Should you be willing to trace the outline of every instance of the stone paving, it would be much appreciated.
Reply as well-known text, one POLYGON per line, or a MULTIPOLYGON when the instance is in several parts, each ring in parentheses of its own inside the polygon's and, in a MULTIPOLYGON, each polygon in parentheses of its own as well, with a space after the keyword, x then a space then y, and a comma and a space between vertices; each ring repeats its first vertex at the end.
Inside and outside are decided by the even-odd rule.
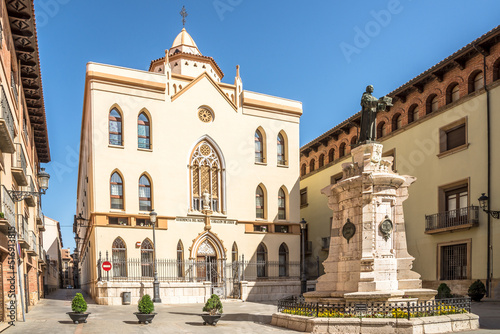
MULTIPOLYGON (((233 334, 244 333, 293 333, 297 334, 298 332, 270 326, 271 316, 276 310, 276 305, 234 301, 223 301, 224 309, 224 315, 216 327, 210 326, 203 326, 200 315, 203 304, 163 305, 155 305, 158 314, 151 325, 138 324, 134 313, 137 309, 137 305, 119 306, 111 306, 97 305, 87 298, 88 306, 88 311, 92 313, 88 319, 88 323, 75 325, 71 321, 66 313, 71 311, 71 300, 76 293, 82 291, 71 289, 61 289, 49 295, 47 299, 42 299, 37 306, 33 307, 26 316, 26 322, 18 322, 1 333, 7 334, 22 333, 73 333, 77 334, 86 333, 117 333, 121 334, 130 333, 227 333, 233 334)), ((480 315, 481 330, 472 332, 461 332, 465 334, 500 333, 500 301, 487 301, 479 303, 473 303, 473 312, 480 315)))

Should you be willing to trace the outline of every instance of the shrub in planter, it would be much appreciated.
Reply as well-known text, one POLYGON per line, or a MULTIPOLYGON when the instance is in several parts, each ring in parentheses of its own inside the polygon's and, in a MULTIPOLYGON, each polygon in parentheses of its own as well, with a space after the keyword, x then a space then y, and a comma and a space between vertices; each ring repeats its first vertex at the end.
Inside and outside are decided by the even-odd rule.
POLYGON ((87 304, 81 293, 77 293, 73 299, 72 302, 72 311, 74 312, 68 312, 69 315, 72 320, 76 325, 80 322, 87 322, 87 318, 90 313, 86 313, 87 308, 87 304))
POLYGON ((438 293, 436 297, 436 298, 440 299, 447 298, 452 298, 451 290, 446 283, 441 283, 437 289, 438 293))
POLYGON ((146 293, 140 300, 138 304, 138 310, 139 312, 134 313, 137 317, 139 321, 139 323, 144 323, 146 324, 151 323, 156 313, 154 313, 154 305, 152 301, 150 296, 146 293))
POLYGON ((478 302, 483 298, 486 293, 486 289, 484 284, 480 280, 476 280, 478 281, 473 282, 470 287, 469 286, 468 292, 469 298, 470 296, 473 301, 478 301, 478 302))
POLYGON ((76 293, 76 294, 72 301, 72 311, 78 313, 84 313, 87 309, 87 304, 81 293, 76 293))
POLYGON ((210 325, 216 325, 221 316, 223 312, 223 307, 219 297, 215 294, 212 294, 210 298, 207 301, 205 305, 202 310, 209 313, 210 314, 203 314, 201 315, 204 321, 204 325, 208 323, 210 325))

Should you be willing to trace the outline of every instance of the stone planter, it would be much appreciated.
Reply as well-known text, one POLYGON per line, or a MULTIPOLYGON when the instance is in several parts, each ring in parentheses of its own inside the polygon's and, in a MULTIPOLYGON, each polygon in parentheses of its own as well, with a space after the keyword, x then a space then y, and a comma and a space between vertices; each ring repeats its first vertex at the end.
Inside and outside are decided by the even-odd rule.
POLYGON ((74 324, 85 323, 87 323, 87 320, 86 320, 90 313, 90 312, 81 313, 73 312, 67 312, 74 324))
POLYGON ((157 313, 146 314, 137 312, 134 313, 137 317, 140 325, 142 323, 147 324, 151 323, 153 319, 157 313))
POLYGON ((204 320, 203 325, 207 325, 206 324, 215 326, 221 317, 221 314, 212 315, 208 314, 202 314, 201 316, 203 319, 204 320))

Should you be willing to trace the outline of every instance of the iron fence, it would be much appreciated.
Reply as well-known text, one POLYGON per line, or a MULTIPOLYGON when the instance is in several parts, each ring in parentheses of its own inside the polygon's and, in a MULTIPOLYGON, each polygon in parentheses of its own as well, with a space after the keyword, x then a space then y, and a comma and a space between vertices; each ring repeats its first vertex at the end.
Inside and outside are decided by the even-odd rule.
POLYGON ((450 314, 467 313, 471 313, 471 299, 468 297, 433 300, 424 302, 408 301, 395 302, 351 303, 340 304, 320 303, 306 303, 303 297, 298 297, 292 296, 279 300, 277 308, 279 313, 291 314, 314 317, 350 317, 391 318, 407 318, 450 314))
MULTIPOLYGON (((186 260, 180 261, 173 259, 157 259, 156 264, 159 281, 182 282, 192 282, 211 281, 215 283, 227 280, 234 280, 238 281, 245 280, 286 279, 299 279, 300 275, 300 262, 279 263, 278 261, 236 261, 228 263, 224 260, 186 260)), ((99 258, 98 263, 98 274, 99 280, 110 281, 142 281, 153 280, 154 272, 154 263, 152 257, 145 257, 141 258, 132 258, 125 259, 117 257, 105 258, 99 258), (106 272, 100 267, 105 260, 111 262, 111 270, 106 272)))

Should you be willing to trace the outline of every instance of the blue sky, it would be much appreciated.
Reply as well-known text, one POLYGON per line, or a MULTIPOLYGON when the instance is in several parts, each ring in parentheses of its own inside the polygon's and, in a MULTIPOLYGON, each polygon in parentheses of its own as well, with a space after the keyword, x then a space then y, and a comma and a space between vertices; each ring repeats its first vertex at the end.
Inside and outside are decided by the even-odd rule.
POLYGON ((51 176, 50 187, 43 199, 43 210, 46 215, 61 222, 64 246, 73 248, 72 224, 75 211, 80 130, 86 63, 90 61, 147 70, 151 60, 162 57, 182 28, 181 7, 185 5, 189 14, 186 27, 203 54, 214 58, 225 74, 223 82, 234 83, 235 65, 240 64, 244 89, 302 101, 304 114, 301 119, 301 146, 307 143, 358 111, 360 97, 367 84, 375 85, 375 95, 385 95, 488 31, 500 24, 500 0, 466 0, 444 1, 419 0, 347 1, 333 0, 325 1, 199 0, 180 1, 174 0, 117 1, 37 0, 35 5, 42 76, 52 162, 46 166, 51 176))

